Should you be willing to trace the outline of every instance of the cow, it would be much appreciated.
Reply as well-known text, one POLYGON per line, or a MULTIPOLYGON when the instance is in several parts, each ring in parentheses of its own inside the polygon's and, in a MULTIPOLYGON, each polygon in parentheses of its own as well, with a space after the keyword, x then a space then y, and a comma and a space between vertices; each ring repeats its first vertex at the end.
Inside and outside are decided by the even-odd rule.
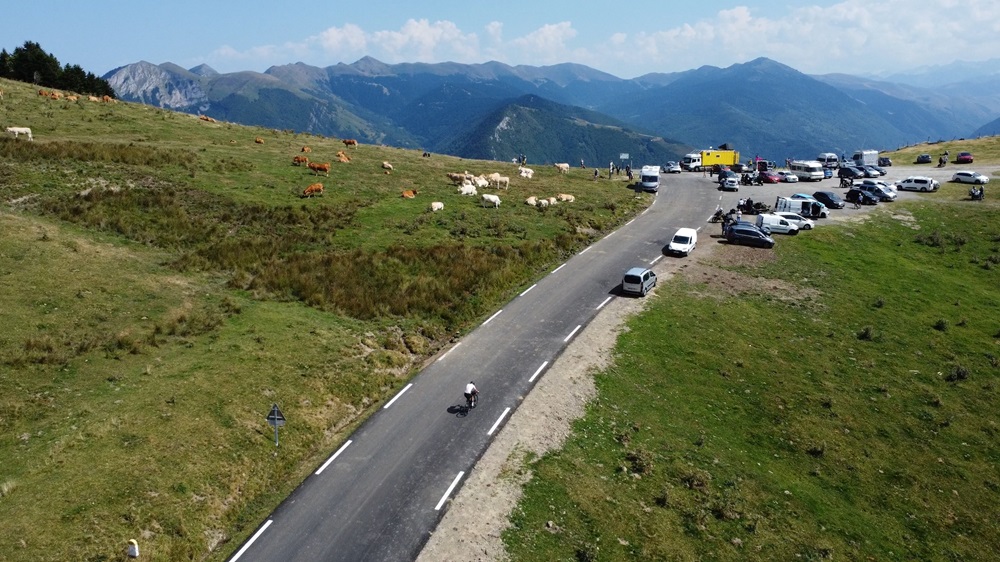
POLYGON ((456 185, 460 184, 464 182, 466 178, 465 174, 456 173, 452 172, 445 173, 449 179, 456 185))
POLYGON ((556 205, 558 203, 558 199, 555 197, 548 197, 547 200, 550 206, 552 205, 556 205))
POLYGON ((311 151, 312 149, 308 146, 304 146, 301 148, 301 152, 306 153, 312 152, 311 151))
POLYGON ((33 140, 31 129, 27 127, 7 127, 5 132, 12 133, 16 139, 19 135, 23 134, 27 136, 29 141, 33 140))
POLYGON ((342 141, 346 148, 352 147, 352 146, 356 148, 358 145, 358 141, 355 139, 343 139, 342 141))
POLYGON ((404 190, 401 194, 402 199, 403 198, 412 199, 418 194, 418 190, 404 190))
POLYGON ((570 169, 570 165, 567 163, 557 163, 553 165, 558 169, 560 173, 566 173, 570 169))
POLYGON ((382 164, 382 168, 388 172, 392 172, 393 168, 392 164, 387 161, 383 161, 382 164))
POLYGON ((436 212, 444 209, 444 203, 442 202, 432 202, 430 206, 430 210, 433 212, 436 212))
POLYGON ((539 198, 537 201, 537 206, 540 208, 545 208, 549 206, 549 200, 545 198, 539 198))
POLYGON ((519 175, 527 179, 532 179, 534 171, 532 169, 524 167, 518 167, 519 175))
POLYGON ((473 196, 477 196, 477 190, 475 186, 469 185, 463 185, 458 187, 458 191, 460 195, 473 196))
POLYGON ((43 89, 39 89, 41 90, 38 90, 38 95, 41 96, 48 97, 50 93, 47 91, 43 89))
POLYGON ((349 163, 352 159, 342 150, 338 152, 336 156, 337 156, 339 162, 344 163, 349 163))
POLYGON ((329 162, 323 163, 308 162, 307 167, 314 172, 315 175, 319 175, 320 172, 324 172, 324 173, 328 178, 331 167, 331 165, 329 162))
POLYGON ((496 208, 500 207, 501 200, 497 195, 485 193, 481 195, 481 200, 484 207, 485 207, 489 204, 496 208))
POLYGON ((480 176, 476 176, 473 180, 476 187, 481 188, 485 188, 489 186, 489 181, 486 176, 481 174, 480 176))
POLYGON ((103 95, 101 99, 102 102, 106 103, 110 103, 114 100, 113 99, 111 96, 107 95, 103 95))
POLYGON ((257 144, 264 144, 264 139, 261 137, 256 137, 254 141, 257 144))
POLYGON ((98 102, 102 101, 96 96, 90 95, 89 97, 88 95, 88 100, 92 102, 98 102))
MULTIPOLYGON (((76 95, 69 95, 65 97, 67 101, 76 102, 80 98, 76 95)), ((1 91, 0 94, 1 94, 3 93, 1 91)), ((0 97, 1 98, 2 98, 2 94, 0 97)))
POLYGON ((537 206, 538 201, 536 196, 531 196, 525 199, 525 204, 531 206, 537 206))
POLYGON ((315 183, 308 186, 303 192, 302 197, 311 197, 314 195, 322 195, 324 188, 322 183, 315 183))
POLYGON ((310 163, 308 157, 302 156, 295 156, 294 158, 293 156, 292 164, 297 166, 301 166, 302 164, 306 164, 310 163))
POLYGON ((505 176, 497 176, 495 179, 498 189, 501 188, 501 183, 504 190, 509 189, 509 177, 505 176))
POLYGON ((556 198, 560 201, 565 202, 571 202, 575 201, 575 196, 574 196, 570 194, 560 193, 561 194, 557 194, 556 198))

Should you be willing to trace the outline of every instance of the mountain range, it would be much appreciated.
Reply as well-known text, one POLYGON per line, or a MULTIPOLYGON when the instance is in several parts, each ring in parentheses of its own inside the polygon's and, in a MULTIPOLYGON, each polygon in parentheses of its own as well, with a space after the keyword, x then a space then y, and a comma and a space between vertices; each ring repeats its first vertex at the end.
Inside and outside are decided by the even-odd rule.
POLYGON ((642 164, 676 160, 687 151, 727 144, 745 154, 776 160, 813 157, 820 152, 850 153, 859 148, 893 149, 920 142, 995 134, 1000 127, 1000 74, 962 67, 935 71, 951 81, 932 82, 935 69, 880 78, 836 74, 808 75, 765 57, 724 68, 708 66, 676 73, 655 73, 625 80, 583 65, 569 63, 547 66, 441 63, 387 64, 366 56, 355 62, 322 68, 299 63, 271 67, 263 73, 248 71, 221 74, 204 64, 187 70, 170 62, 157 65, 142 61, 112 70, 104 76, 122 99, 234 122, 485 159, 509 160, 523 154, 532 162, 585 162, 596 166, 625 154, 642 164))

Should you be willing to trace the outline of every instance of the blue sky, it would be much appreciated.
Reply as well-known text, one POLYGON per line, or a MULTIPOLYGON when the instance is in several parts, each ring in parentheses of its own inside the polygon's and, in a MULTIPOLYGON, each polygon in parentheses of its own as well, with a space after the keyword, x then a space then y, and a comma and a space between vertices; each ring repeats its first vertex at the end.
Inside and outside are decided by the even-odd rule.
POLYGON ((53 0, 43 8, 38 2, 9 1, 2 11, 6 24, 1 46, 8 51, 34 40, 65 64, 76 64, 99 76, 119 66, 143 60, 154 63, 172 62, 188 68, 205 63, 223 73, 242 70, 265 71, 269 66, 299 62, 322 67, 372 56, 384 62, 444 62, 478 63, 495 60, 509 64, 548 65, 568 62, 581 63, 625 79, 651 72, 681 71, 708 65, 723 67, 765 56, 807 73, 879 74, 956 61, 979 61, 1000 57, 1000 1, 987 0, 845 0, 838 2, 793 0, 746 3, 645 0, 607 2, 548 0, 483 2, 475 0, 392 1, 362 0, 298 2, 201 0, 64 2, 53 0))

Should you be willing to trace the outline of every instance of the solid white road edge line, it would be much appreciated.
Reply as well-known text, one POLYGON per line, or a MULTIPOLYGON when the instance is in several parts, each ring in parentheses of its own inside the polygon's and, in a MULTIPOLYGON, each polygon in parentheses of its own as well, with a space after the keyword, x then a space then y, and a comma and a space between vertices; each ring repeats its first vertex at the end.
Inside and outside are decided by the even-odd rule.
POLYGON ((502 313, 503 309, 500 309, 484 322, 483 325, 485 325, 502 313))
POLYGON ((566 264, 564 263, 552 271, 551 273, 553 273, 557 272, 565 266, 566 264))
POLYGON ((442 355, 438 360, 439 361, 443 360, 446 357, 463 342, 458 342, 458 343, 442 355))
POLYGON ((564 343, 569 341, 576 333, 577 331, 581 329, 582 325, 578 325, 563 341, 564 341, 564 343))
POLYGON ((547 365, 549 361, 544 361, 538 368, 533 375, 529 378, 529 382, 533 382, 538 375, 543 371, 547 365))
POLYGON ((651 265, 655 264, 656 263, 661 259, 663 258, 663 255, 661 255, 651 261, 650 264, 651 265))
POLYGON ((269 519, 252 537, 230 560, 229 562, 236 562, 249 548, 259 537, 274 521, 269 519))
POLYGON ((597 310, 601 309, 604 306, 613 299, 613 296, 608 296, 605 300, 596 307, 597 310))
POLYGON ((464 474, 464 471, 460 471, 451 484, 436 506, 434 510, 440 510, 443 505, 446 501, 449 496, 464 474))
POLYGON ((353 442, 352 440, 348 440, 313 474, 319 475, 353 442))
POLYGON ((592 246, 589 246, 583 250, 578 254, 581 255, 584 253, 585 253, 590 250, 592 246))
POLYGON ((528 288, 519 295, 523 297, 526 294, 531 290, 537 286, 537 284, 534 284, 528 288))
POLYGON ((387 409, 404 393, 414 385, 411 383, 406 386, 383 407, 383 409, 387 409))
POLYGON ((509 412, 511 408, 507 407, 490 429, 487 434, 491 436, 509 412))

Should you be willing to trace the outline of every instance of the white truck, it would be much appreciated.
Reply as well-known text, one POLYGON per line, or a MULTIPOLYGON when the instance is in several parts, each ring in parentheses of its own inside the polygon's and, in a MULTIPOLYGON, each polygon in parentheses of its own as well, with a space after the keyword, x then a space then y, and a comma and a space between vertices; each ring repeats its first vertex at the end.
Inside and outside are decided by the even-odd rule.
POLYGON ((852 156, 852 159, 855 165, 860 166, 864 166, 869 165, 873 166, 878 165, 879 152, 876 150, 856 150, 852 156))
POLYGON ((685 154, 681 161, 681 168, 687 171, 701 171, 702 165, 701 152, 685 154))

